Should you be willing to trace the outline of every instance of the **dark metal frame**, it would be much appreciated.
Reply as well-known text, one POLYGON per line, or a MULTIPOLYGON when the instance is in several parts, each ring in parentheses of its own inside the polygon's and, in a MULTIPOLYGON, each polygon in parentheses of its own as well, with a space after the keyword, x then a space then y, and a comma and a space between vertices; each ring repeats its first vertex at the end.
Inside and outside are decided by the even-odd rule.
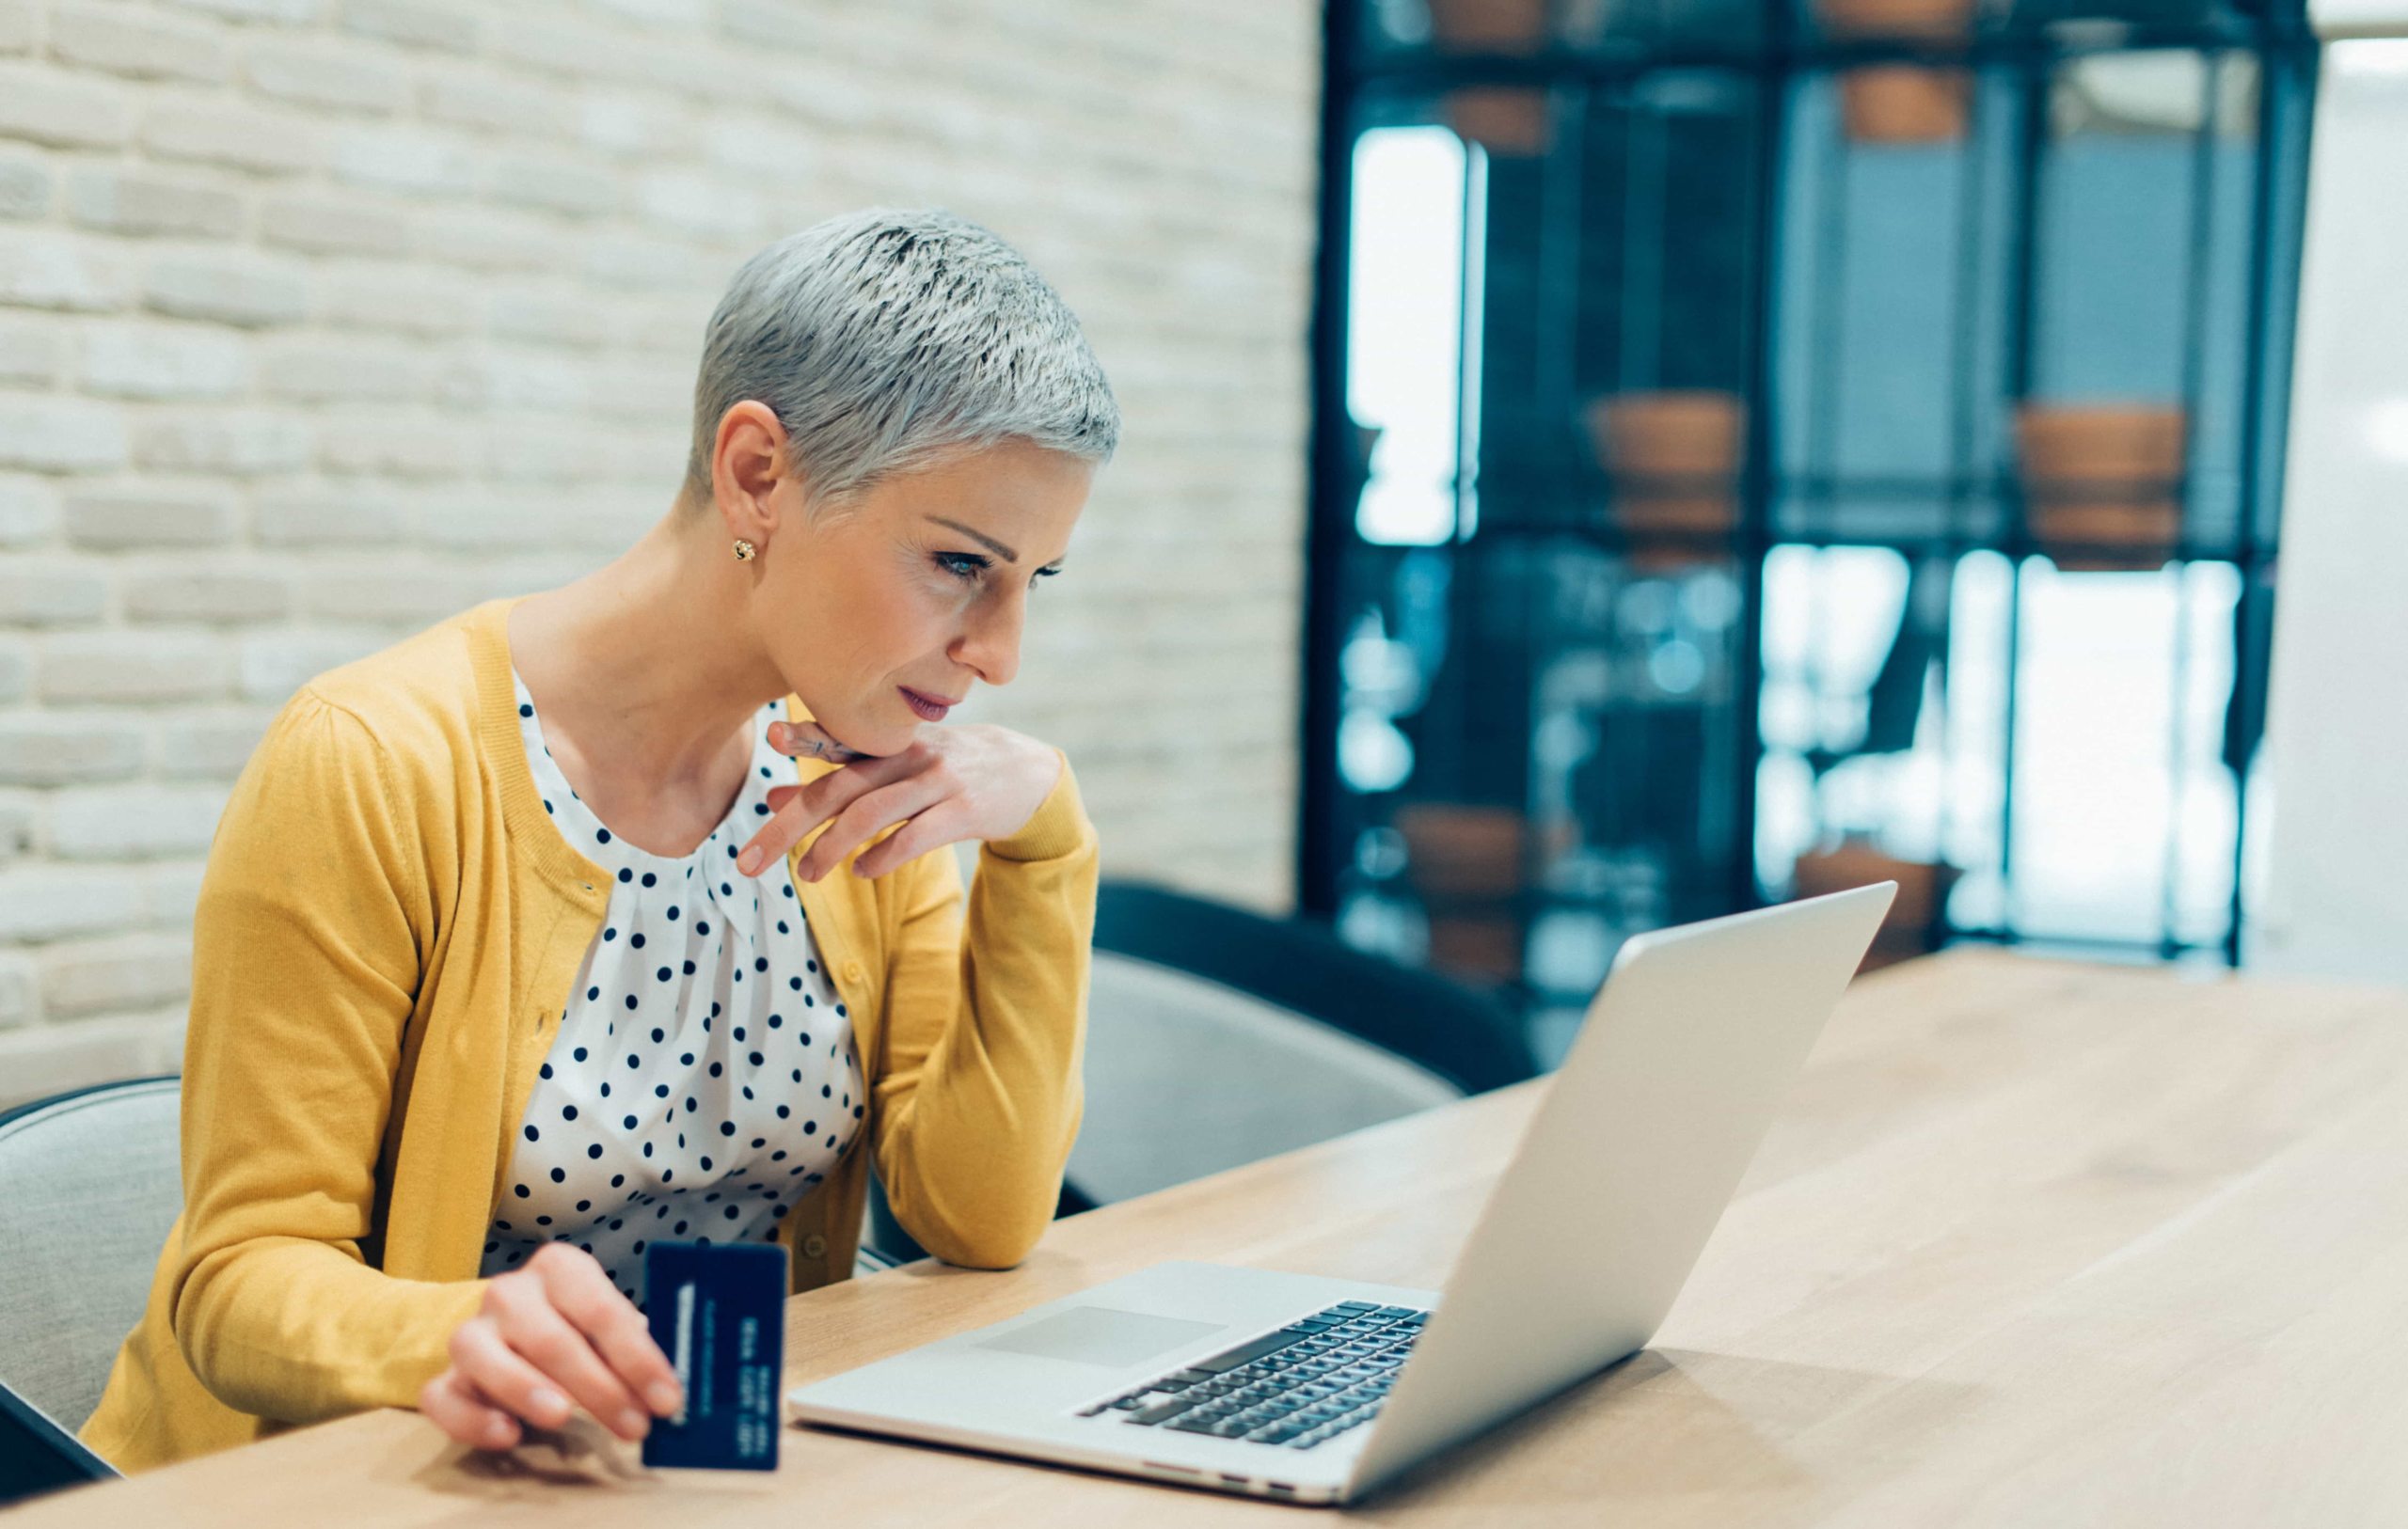
MULTIPOLYGON (((1981 268, 1987 199, 1978 111, 1965 159, 1951 368, 1951 472, 1943 479, 1846 486, 1945 499, 1939 535, 1867 537, 1774 523, 1771 508, 1780 490, 1827 503, 1840 485, 1829 473, 1782 482, 1774 419, 1782 155, 1787 94, 1798 79, 1866 63, 1909 61, 1964 66, 2015 79, 2019 116, 2007 259, 2004 399, 2011 404, 2029 390, 2048 84, 2057 67, 2078 55, 2152 50, 2249 54, 2261 69, 2251 220, 2239 472, 2231 544, 2201 545, 2187 516, 2178 560, 2226 560, 2242 579, 2235 652, 2235 730, 2253 739, 2262 720, 2268 669, 2265 610, 2276 550, 2273 506, 2279 480, 2289 315, 2294 306, 2305 124, 2286 115, 2311 101, 2318 44, 2289 0, 2264 0, 2255 14, 2183 25, 2135 24, 2115 34, 2069 35, 2020 24, 1988 26, 1960 45, 1805 38, 1789 4, 1767 5, 1767 35, 1749 47, 1611 43, 1511 57, 1365 49, 1361 0, 1334 0, 1325 8, 1320 245, 1316 275, 1312 501, 1308 535, 1299 887, 1306 910, 1334 914, 1346 866, 1336 747, 1342 698, 1338 671, 1359 475, 1345 402, 1351 172, 1357 102, 1370 93, 1434 92, 1469 85, 1517 85, 1551 90, 1560 125, 1580 121, 1596 91, 1671 69, 1744 76, 1756 89, 1755 290, 1747 325, 1749 434, 1739 526, 1719 543, 1738 562, 1746 596, 1736 669, 1740 695, 1760 693, 1764 561, 1774 544, 1886 545, 1912 557, 1998 550, 2010 563, 2004 766, 2013 774, 2024 559, 2035 552, 2014 477, 1975 463, 1978 399, 1970 380, 1980 317, 1969 292, 1981 268), (1972 527, 1966 511, 1979 498, 1999 508, 1991 528, 1972 527)), ((2203 326, 2198 318, 2210 214, 2212 117, 2197 131, 2180 400, 2195 425, 2203 326)), ((1733 706, 1738 757, 1729 900, 1737 907, 1762 901, 1753 860, 1756 761, 1762 751, 1755 706, 1733 706)), ((2245 788, 2237 806, 2231 917, 2216 954, 2238 964, 2245 915, 2241 861, 2246 828, 2245 788)), ((1593 519, 1517 527, 1483 511, 1481 537, 1615 536, 1593 519)), ((2100 941, 2102 946, 2173 958, 2197 949, 2177 938, 2169 915, 2156 942, 2100 941)), ((1956 937, 2010 942, 2024 938, 2010 920, 1997 927, 1949 930, 1956 937)), ((2002 809, 2002 872, 2012 875, 2012 784, 2002 809)), ((1577 180, 1576 144, 1551 151, 1557 176, 1577 180)), ((1542 281, 1539 302, 1563 309, 1558 280, 1542 281)), ((1465 480, 1478 469, 1467 455, 1458 465, 1465 480)))

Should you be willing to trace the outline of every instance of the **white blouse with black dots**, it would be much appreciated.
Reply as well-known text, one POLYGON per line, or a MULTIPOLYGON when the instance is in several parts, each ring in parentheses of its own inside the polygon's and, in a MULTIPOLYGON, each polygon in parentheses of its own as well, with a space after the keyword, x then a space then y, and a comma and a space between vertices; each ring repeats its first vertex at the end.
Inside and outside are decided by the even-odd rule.
POLYGON ((572 790, 551 757, 526 686, 515 683, 523 742, 543 804, 566 840, 614 878, 603 927, 588 952, 531 1096, 481 1264, 485 1276, 517 1268, 544 1241, 567 1241, 593 1253, 629 1299, 643 1302, 643 1251, 651 1239, 768 1240, 787 1206, 822 1179, 850 1144, 865 1114, 865 1093, 846 1009, 830 984, 784 863, 754 879, 737 874, 733 858, 769 812, 766 793, 792 768, 766 739, 776 705, 758 717, 753 766, 728 814, 703 844, 682 859, 651 855, 612 835, 572 790))

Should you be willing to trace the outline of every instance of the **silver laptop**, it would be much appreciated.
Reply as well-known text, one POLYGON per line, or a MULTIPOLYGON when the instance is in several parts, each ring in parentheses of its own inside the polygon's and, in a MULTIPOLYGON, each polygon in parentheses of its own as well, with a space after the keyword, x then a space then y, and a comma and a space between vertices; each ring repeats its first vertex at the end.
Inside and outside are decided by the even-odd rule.
POLYGON ((1624 945, 1441 1292, 1203 1263, 1169 1262, 789 1393, 798 1420, 1297 1503, 1346 1503, 1641 1348, 1665 1316, 1886 911, 1896 887, 1887 884, 1637 937, 1624 945))

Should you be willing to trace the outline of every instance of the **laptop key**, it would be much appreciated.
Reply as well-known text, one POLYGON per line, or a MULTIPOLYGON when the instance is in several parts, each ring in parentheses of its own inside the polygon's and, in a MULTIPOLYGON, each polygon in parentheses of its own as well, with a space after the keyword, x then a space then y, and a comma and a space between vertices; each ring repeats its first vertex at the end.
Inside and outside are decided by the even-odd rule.
POLYGON ((1166 1430, 1204 1434, 1212 1434, 1222 1426, 1219 1420, 1200 1418, 1191 1415, 1172 1420, 1164 1425, 1166 1430))
POLYGON ((1198 1404, 1183 1396, 1178 1396, 1129 1415, 1125 1421, 1150 1426, 1157 1425, 1194 1410, 1198 1404))
POLYGON ((1284 1329, 1264 1335, 1240 1347, 1197 1362, 1191 1367, 1217 1375, 1237 1369, 1254 1360, 1285 1348, 1311 1335, 1284 1329))

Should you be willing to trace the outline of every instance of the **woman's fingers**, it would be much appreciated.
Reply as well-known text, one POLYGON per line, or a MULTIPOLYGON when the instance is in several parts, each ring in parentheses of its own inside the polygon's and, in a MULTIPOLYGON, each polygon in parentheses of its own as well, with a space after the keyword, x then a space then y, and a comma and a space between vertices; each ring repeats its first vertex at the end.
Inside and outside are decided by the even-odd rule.
POLYGON ((866 793, 838 812, 826 830, 796 863, 795 874, 804 881, 816 881, 885 828, 912 818, 949 796, 954 788, 939 769, 930 769, 866 793))
POLYGON ((936 848, 970 837, 962 822, 968 813, 956 802, 942 802, 913 817, 895 834, 863 853, 855 863, 856 874, 865 877, 880 876, 936 848))
POLYGON ((839 764, 872 757, 847 748, 815 723, 804 721, 782 721, 771 725, 768 737, 772 747, 797 759, 819 759, 839 764))
POLYGON ((521 1440, 523 1430, 518 1420, 488 1398, 454 1366, 427 1383, 420 1396, 420 1411, 449 1436, 470 1447, 491 1450, 511 1449, 521 1440))
POLYGON ((651 1338, 644 1320, 589 1253, 556 1243, 538 1252, 524 1269, 488 1282, 483 1310, 453 1332, 450 1344, 451 1368, 421 1390, 420 1408, 451 1436, 480 1448, 508 1448, 523 1437, 522 1422, 550 1430, 563 1427, 578 1405, 616 1434, 632 1442, 648 1433, 652 1413, 673 1414, 684 1403, 674 1371, 651 1338))
MULTIPOLYGON (((610 1282, 609 1276, 593 1258, 563 1258, 538 1270, 550 1291, 552 1306, 575 1331, 587 1354, 606 1367, 615 1389, 626 1398, 627 1414, 614 1429, 631 1437, 639 1437, 649 1424, 642 1410, 666 1416, 676 1412, 683 1403, 674 1370, 652 1337, 646 1320, 610 1282)), ((589 1409, 607 1423, 611 1418, 588 1403, 589 1409)))
POLYGON ((495 1407, 544 1428, 556 1428, 565 1424, 572 1411, 567 1395, 503 1337, 499 1319, 483 1315, 465 1323, 453 1332, 450 1350, 454 1371, 495 1407))
POLYGON ((863 795, 908 773, 911 766, 908 755, 876 759, 865 759, 800 786, 774 787, 768 795, 773 815, 739 851, 737 862, 740 874, 754 875, 773 864, 821 822, 838 812, 863 795))
POLYGON ((640 1347, 651 1354, 638 1363, 638 1350, 624 1333, 624 1323, 643 1327, 643 1320, 591 1254, 556 1244, 562 1253, 539 1254, 528 1263, 528 1270, 542 1282, 536 1288, 516 1290, 503 1314, 503 1333, 514 1348, 619 1438, 642 1439, 653 1423, 648 1402, 638 1398, 647 1386, 675 1377, 647 1331, 640 1347), (637 1373, 624 1376, 605 1353, 605 1344, 627 1357, 637 1373))

